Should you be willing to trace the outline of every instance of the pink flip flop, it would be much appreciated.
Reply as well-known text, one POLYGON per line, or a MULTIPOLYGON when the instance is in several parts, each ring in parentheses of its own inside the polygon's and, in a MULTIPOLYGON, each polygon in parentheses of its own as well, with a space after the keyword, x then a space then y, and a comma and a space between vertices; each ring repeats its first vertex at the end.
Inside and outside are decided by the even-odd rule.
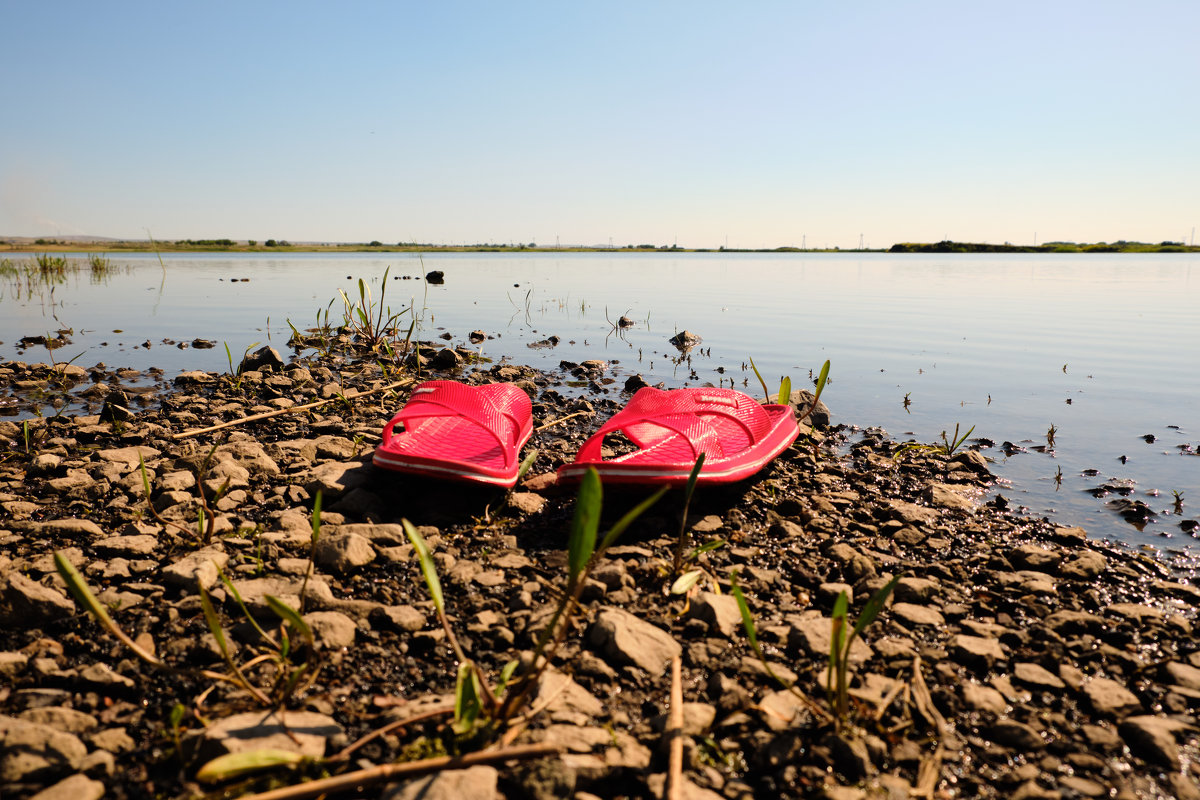
POLYGON ((573 463, 559 467, 558 477, 565 481, 580 479, 588 467, 595 468, 605 483, 686 483, 701 452, 706 457, 698 477, 697 483, 725 483, 743 479, 759 471, 796 439, 800 431, 792 409, 786 405, 762 405, 743 393, 731 389, 691 388, 666 391, 648 387, 639 390, 624 409, 613 416, 584 444, 573 463), (604 461, 601 448, 605 435, 618 430, 641 449, 604 461))
POLYGON ((520 464, 518 454, 532 433, 532 411, 530 399, 519 387, 503 383, 472 386, 451 381, 431 381, 420 384, 413 392, 408 402, 384 427, 381 443, 374 452, 373 463, 378 467, 409 473, 511 487, 516 483, 520 464), (399 423, 401 431, 393 431, 399 423))

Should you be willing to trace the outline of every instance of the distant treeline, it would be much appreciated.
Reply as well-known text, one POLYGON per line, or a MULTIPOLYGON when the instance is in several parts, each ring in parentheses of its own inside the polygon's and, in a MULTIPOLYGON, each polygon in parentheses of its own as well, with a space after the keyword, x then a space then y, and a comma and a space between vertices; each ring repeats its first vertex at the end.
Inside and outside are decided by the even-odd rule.
POLYGON ((1041 245, 1024 245, 957 242, 947 240, 935 243, 899 243, 892 246, 889 251, 895 253, 1060 253, 1083 252, 1194 252, 1200 249, 1180 242, 1164 241, 1158 244, 1126 241, 1092 243, 1048 242, 1041 245))

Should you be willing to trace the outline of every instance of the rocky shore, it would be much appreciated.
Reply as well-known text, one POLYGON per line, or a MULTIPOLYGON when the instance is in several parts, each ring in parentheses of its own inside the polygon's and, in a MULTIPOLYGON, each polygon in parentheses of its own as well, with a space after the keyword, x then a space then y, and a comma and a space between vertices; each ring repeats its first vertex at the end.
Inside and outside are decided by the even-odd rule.
MULTIPOLYGON (((626 398, 619 384, 601 385, 602 361, 547 374, 511 364, 469 364, 469 352, 424 344, 424 376, 516 383, 533 397, 537 460, 515 492, 467 488, 375 470, 369 459, 383 425, 403 402, 414 361, 387 373, 376 359, 262 358, 236 375, 193 372, 122 394, 119 376, 62 365, 0 364, 7 393, 75 393, 97 413, 0 423, 0 791, 6 799, 238 796, 401 761, 545 743, 555 752, 361 787, 345 796, 402 798, 657 797, 673 789, 686 798, 819 797, 1200 798, 1200 646, 1192 632, 1200 589, 1160 560, 1089 540, 1084 531, 1018 515, 999 494, 982 503, 990 480, 986 452, 902 449, 879 432, 853 430, 814 413, 815 427, 751 482, 697 492, 688 509, 688 567, 700 576, 686 595, 670 593, 684 493, 670 492, 638 519, 589 574, 573 624, 511 735, 449 723, 459 665, 401 521, 416 525, 433 553, 454 638, 494 684, 511 659, 525 664, 564 589, 575 489, 556 485, 552 474, 626 398), (835 725, 825 693, 834 602, 846 591, 852 620, 893 577, 899 578, 885 608, 850 648, 850 712, 835 725), (289 766, 212 783, 199 769, 217 756, 265 748, 307 757, 289 766), (55 552, 77 569, 117 625, 157 668, 78 608, 55 567, 55 552), (301 611, 316 640, 280 657, 262 643, 281 636, 271 597, 301 611), (750 646, 729 580, 735 570, 767 663, 750 646), (681 664, 682 719, 671 719, 672 663, 681 664), (195 435, 180 434, 302 405, 313 407, 195 435), (683 741, 682 782, 668 779, 671 741, 683 741), (294 687, 279 679, 300 662, 322 668, 294 687), (269 701, 223 680, 233 664, 269 701), (580 397, 565 390, 581 371, 592 387, 580 397), (205 620, 208 597, 221 636, 205 620)), ((650 492, 606 491, 602 532, 650 492)))

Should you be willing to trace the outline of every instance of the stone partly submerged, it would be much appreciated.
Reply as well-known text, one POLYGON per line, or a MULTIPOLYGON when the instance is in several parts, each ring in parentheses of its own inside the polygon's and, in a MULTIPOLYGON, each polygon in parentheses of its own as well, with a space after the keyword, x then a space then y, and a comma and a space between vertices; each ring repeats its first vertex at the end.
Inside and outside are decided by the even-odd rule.
POLYGON ((689 350, 703 341, 699 335, 687 330, 685 330, 675 334, 667 341, 678 349, 685 352, 689 350))
MULTIPOLYGON (((435 377, 516 383, 534 398, 536 456, 522 486, 513 494, 378 471, 369 462, 380 431, 406 395, 375 391, 404 375, 381 370, 374 356, 336 370, 314 358, 245 370, 238 376, 192 372, 156 387, 154 402, 124 404, 129 416, 67 415, 30 423, 0 422, 0 776, 6 796, 192 797, 197 771, 210 759, 266 749, 285 763, 349 754, 320 768, 339 773, 483 744, 487 728, 456 738, 449 730, 460 662, 429 595, 409 531, 419 532, 438 574, 454 638, 494 690, 507 663, 527 664, 567 585, 567 540, 576 501, 553 477, 595 427, 621 407, 637 383, 617 362, 565 365, 553 372, 475 362, 462 357, 435 377), (80 573, 107 612, 145 654, 181 669, 164 672, 139 659, 73 604, 56 571, 54 553, 80 573), (308 409, 186 437, 178 434, 298 405, 308 409), (227 658, 263 696, 210 676, 233 676, 227 658), (221 640, 208 627, 204 596, 221 624, 221 640), (288 608, 287 653, 278 648, 288 608)), ((837 426, 818 403, 810 432, 750 481, 696 492, 684 521, 683 582, 674 574, 682 501, 677 492, 659 500, 595 563, 579 586, 580 608, 521 710, 530 715, 511 745, 550 743, 562 752, 530 762, 498 762, 379 788, 370 796, 647 797, 663 792, 666 741, 683 736, 685 797, 1198 797, 1194 765, 1200 758, 1200 644, 1194 631, 1200 587, 1170 563, 1087 538, 1085 532, 1021 514, 992 488, 986 452, 902 448, 881 433, 837 426), (849 677, 846 722, 835 727, 825 692, 836 604, 844 594, 852 621, 895 578, 894 593, 843 655, 849 677), (673 663, 681 664, 681 728, 669 713, 673 663), (760 647, 750 647, 732 588, 735 574, 760 647)), ((605 491, 602 530, 650 493, 605 491)), ((262 790, 279 776, 243 776, 236 792, 262 790)), ((282 778, 290 784, 319 775, 306 761, 282 778)), ((439 345, 420 343, 431 364, 439 345)))

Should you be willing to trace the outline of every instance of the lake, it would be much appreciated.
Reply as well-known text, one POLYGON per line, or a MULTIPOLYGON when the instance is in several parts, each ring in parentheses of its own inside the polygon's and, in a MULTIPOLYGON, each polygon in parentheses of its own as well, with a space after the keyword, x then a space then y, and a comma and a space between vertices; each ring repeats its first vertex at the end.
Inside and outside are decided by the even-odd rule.
POLYGON ((359 278, 395 311, 413 304, 424 340, 449 334, 458 345, 475 329, 493 336, 474 348, 486 356, 554 370, 564 360, 604 359, 613 362, 614 392, 632 373, 671 387, 721 381, 761 397, 759 382, 746 366, 752 356, 773 392, 784 374, 799 388, 827 358, 833 363, 825 396, 836 423, 883 427, 893 438, 931 443, 957 424, 997 444, 987 450, 1004 496, 1033 514, 1084 527, 1094 536, 1168 549, 1190 550, 1194 540, 1178 524, 1200 517, 1200 259, 1192 254, 943 255, 939 254, 763 254, 616 252, 611 253, 171 254, 112 254, 113 275, 93 281, 86 267, 52 287, 22 288, 14 278, 0 278, 0 358, 49 362, 45 347, 17 348, 20 337, 70 328, 72 344, 53 352, 56 359, 91 366, 227 371, 226 342, 237 360, 249 344, 270 343, 286 355, 291 324, 309 328, 326 309, 335 324, 343 318, 339 288, 356 298, 359 278), (1142 531, 1126 522, 1093 491, 1112 479, 1133 482, 1129 500, 1142 500, 1158 514, 1142 531), (668 338, 686 328, 704 340, 683 362, 668 338), (162 340, 189 342, 197 337, 217 341, 216 349, 178 349, 162 340), (422 277, 434 269, 445 272, 444 285, 427 284, 422 277), (623 314, 636 323, 622 331, 612 326, 623 314), (1175 491, 1183 495, 1183 514, 1173 514, 1175 491), (557 347, 527 346, 558 336, 557 347), (1044 449, 1052 425, 1055 446, 1044 449))

